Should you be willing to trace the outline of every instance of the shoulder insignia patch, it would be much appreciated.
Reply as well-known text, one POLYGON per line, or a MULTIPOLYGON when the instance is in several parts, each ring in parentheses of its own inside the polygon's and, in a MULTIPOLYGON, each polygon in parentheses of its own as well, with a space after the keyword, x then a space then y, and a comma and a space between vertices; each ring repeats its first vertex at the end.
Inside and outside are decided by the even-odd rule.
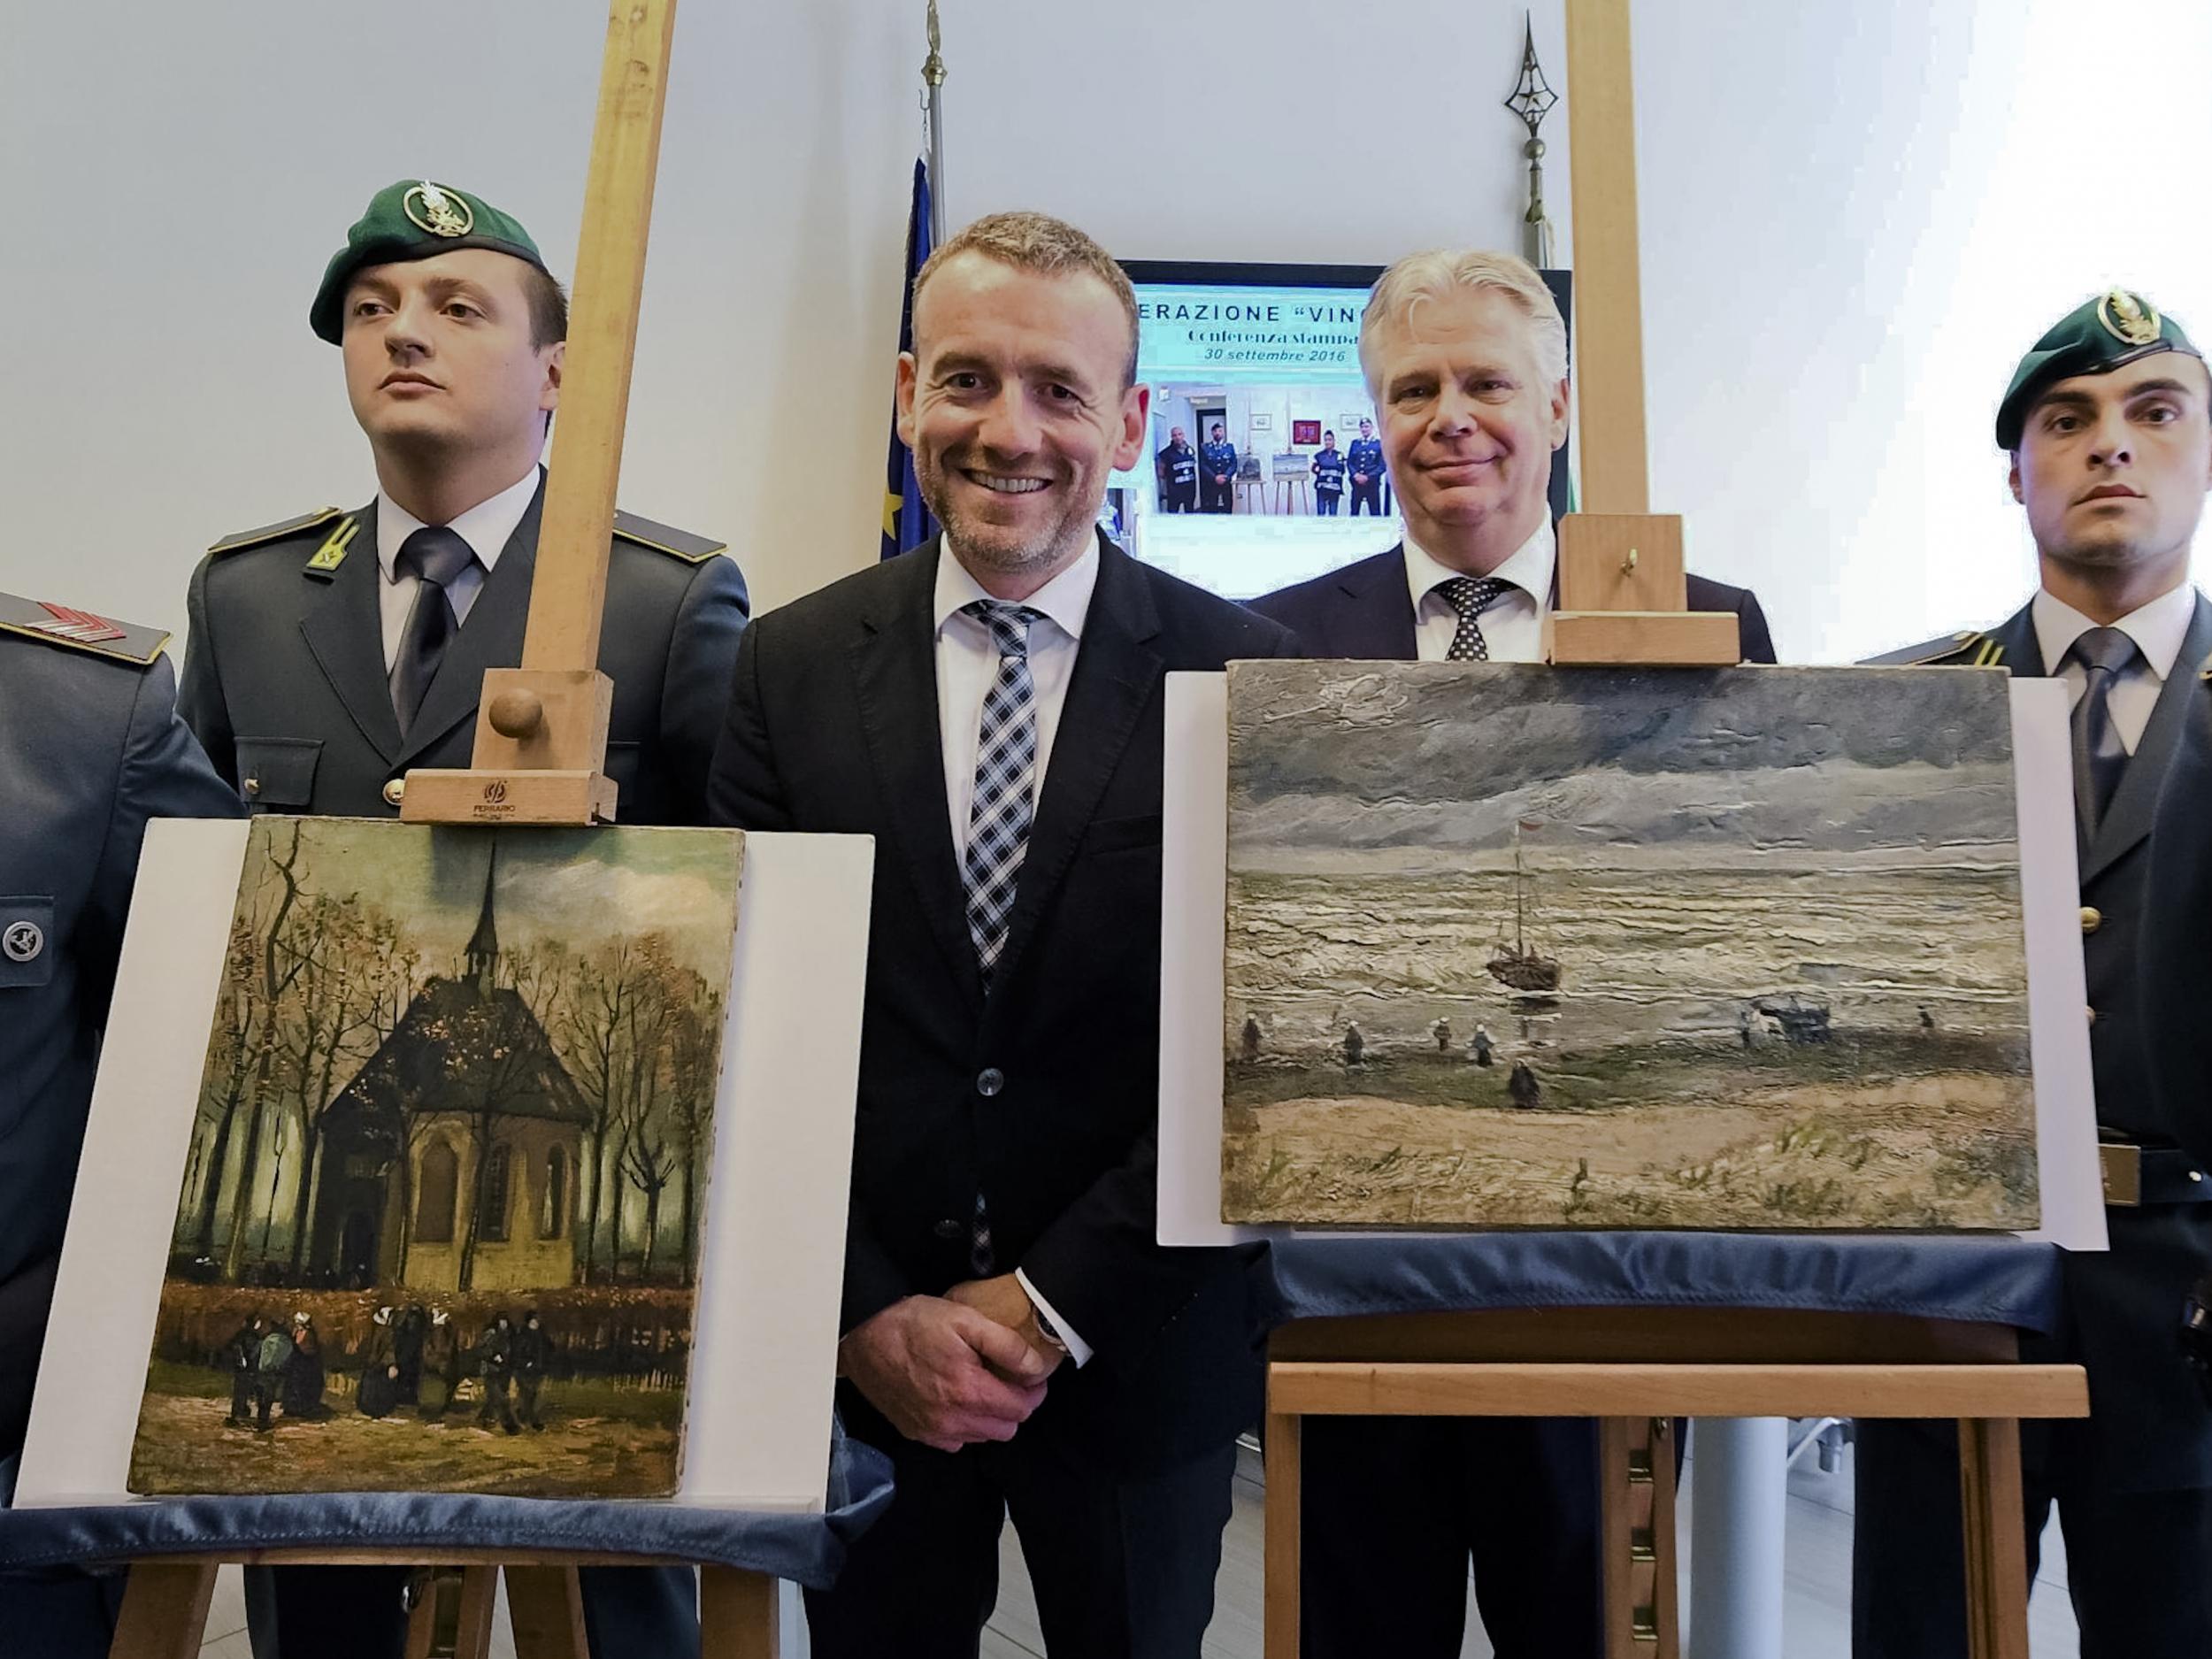
POLYGON ((167 631, 119 622, 81 609, 0 594, 0 631, 143 667, 150 664, 159 655, 170 636, 167 631))
POLYGON ((2004 648, 1998 640, 1975 630, 1959 630, 1910 647, 1860 660, 1861 666, 1958 665, 1985 667, 2001 665, 2004 648))
POLYGON ((294 536, 325 525, 342 516, 342 510, 334 506, 320 509, 287 520, 227 536, 206 549, 211 554, 219 555, 264 545, 294 536))
POLYGON ((361 519, 356 515, 347 514, 331 531, 303 567, 304 573, 327 579, 342 563, 361 526, 361 519))
POLYGON ((613 516, 613 534, 616 538, 671 556, 695 565, 725 549, 726 544, 651 521, 619 510, 613 516))

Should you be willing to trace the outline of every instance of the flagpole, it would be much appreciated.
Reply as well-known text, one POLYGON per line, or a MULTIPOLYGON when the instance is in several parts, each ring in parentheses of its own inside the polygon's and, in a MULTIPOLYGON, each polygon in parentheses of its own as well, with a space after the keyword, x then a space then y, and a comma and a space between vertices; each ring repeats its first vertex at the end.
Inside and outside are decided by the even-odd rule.
POLYGON ((941 132, 941 88, 947 74, 941 53, 937 0, 927 0, 926 35, 929 50, 920 73, 926 87, 926 121, 931 211, 931 239, 933 247, 942 242, 944 236, 944 204, 941 132))

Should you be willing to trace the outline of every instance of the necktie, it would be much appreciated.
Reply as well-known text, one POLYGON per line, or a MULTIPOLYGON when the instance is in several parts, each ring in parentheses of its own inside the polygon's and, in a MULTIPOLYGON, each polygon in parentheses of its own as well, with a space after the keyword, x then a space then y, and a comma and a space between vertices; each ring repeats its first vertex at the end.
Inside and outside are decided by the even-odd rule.
POLYGON ((1461 575, 1439 585, 1437 589, 1457 613, 1457 629, 1445 656, 1448 661, 1489 661, 1489 649, 1477 618, 1514 586, 1497 577, 1476 579, 1461 575))
POLYGON ((417 576, 420 582, 404 625, 388 680, 393 706, 403 736, 413 722, 457 624, 446 588, 474 559, 473 550, 463 537, 447 526, 422 526, 408 535, 396 557, 395 570, 417 576))
POLYGON ((2078 809, 2085 838, 2096 833, 2129 759, 2109 707, 2111 687, 2137 656, 2138 647, 2131 636, 2117 628, 2095 627, 2081 634, 2069 649, 2068 657, 2082 664, 2087 685, 2071 714, 2072 756, 2078 809))
POLYGON ((964 867, 968 926, 987 988, 1006 941, 1007 927, 1031 826, 1037 736, 1034 693, 1028 656, 1030 626, 1042 614, 1026 607, 982 599, 963 608, 987 626, 999 655, 998 672, 983 704, 964 867))

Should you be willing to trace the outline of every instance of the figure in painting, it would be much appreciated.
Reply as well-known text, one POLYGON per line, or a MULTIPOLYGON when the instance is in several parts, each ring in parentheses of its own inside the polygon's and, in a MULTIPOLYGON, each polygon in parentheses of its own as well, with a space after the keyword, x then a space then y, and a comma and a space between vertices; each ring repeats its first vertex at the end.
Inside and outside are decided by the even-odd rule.
POLYGON ((1348 1024, 1342 1044, 1344 1061, 1347 1067, 1358 1067, 1362 1063, 1365 1041, 1356 1024, 1348 1024))
POLYGON ((396 1404, 415 1405, 419 1402, 426 1319, 426 1312, 419 1303, 413 1303, 393 1323, 392 1357, 395 1369, 396 1404))
POLYGON ((515 1336, 513 1346, 513 1372, 518 1402, 517 1417, 533 1431, 541 1431, 545 1426, 540 1416, 540 1395, 549 1360, 550 1346, 536 1310, 526 1312, 521 1330, 515 1336))
POLYGON ((1479 1067, 1488 1068, 1493 1064, 1494 1041, 1485 1025, 1479 1023, 1468 1046, 1469 1057, 1479 1067))
POLYGON ((1515 1106, 1525 1110, 1536 1110, 1541 1102, 1541 1085, 1532 1069, 1525 1060, 1517 1060, 1513 1063, 1508 1079, 1508 1093, 1515 1106))
POLYGON ((266 1322, 260 1315, 254 1315, 227 1340, 220 1353, 229 1374, 231 1385, 230 1406, 225 1426, 245 1427, 250 1420, 259 1346, 266 1329, 266 1322))
POLYGON ((1436 1041, 1438 1054, 1448 1055, 1452 1048, 1452 1033, 1448 1018, 1439 1018, 1432 1025, 1432 1033, 1436 1041))
POLYGON ((1247 1064, 1257 1061, 1261 1048, 1263 1038, 1262 1030, 1255 1016, 1248 1014, 1240 1035, 1242 1056, 1247 1064))
POLYGON ((326 1378, 320 1340, 309 1313, 296 1312, 291 1335, 292 1353, 286 1367, 281 1398, 282 1411, 286 1418, 299 1421, 320 1420, 331 1415, 323 1400, 326 1378))
POLYGON ((480 1427, 495 1421, 511 1435, 518 1432, 511 1394, 515 1364, 515 1333, 509 1317, 502 1312, 484 1332, 477 1347, 483 1391, 476 1421, 480 1427))
POLYGON ((273 1430, 272 1412, 280 1397, 286 1372, 295 1353, 290 1337, 283 1331, 272 1327, 265 1330, 257 1345, 252 1395, 255 1416, 254 1427, 257 1432, 269 1432, 273 1430))

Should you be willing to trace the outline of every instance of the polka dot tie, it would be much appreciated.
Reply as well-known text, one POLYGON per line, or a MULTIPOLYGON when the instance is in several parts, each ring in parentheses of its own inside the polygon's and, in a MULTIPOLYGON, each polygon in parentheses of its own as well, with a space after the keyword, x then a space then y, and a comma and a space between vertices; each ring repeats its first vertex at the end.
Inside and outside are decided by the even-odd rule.
POLYGON ((1457 613, 1457 626, 1444 659, 1449 661, 1489 661, 1489 649, 1478 619, 1480 614, 1514 587, 1509 581, 1494 576, 1479 579, 1461 576, 1440 584, 1437 589, 1457 613))

